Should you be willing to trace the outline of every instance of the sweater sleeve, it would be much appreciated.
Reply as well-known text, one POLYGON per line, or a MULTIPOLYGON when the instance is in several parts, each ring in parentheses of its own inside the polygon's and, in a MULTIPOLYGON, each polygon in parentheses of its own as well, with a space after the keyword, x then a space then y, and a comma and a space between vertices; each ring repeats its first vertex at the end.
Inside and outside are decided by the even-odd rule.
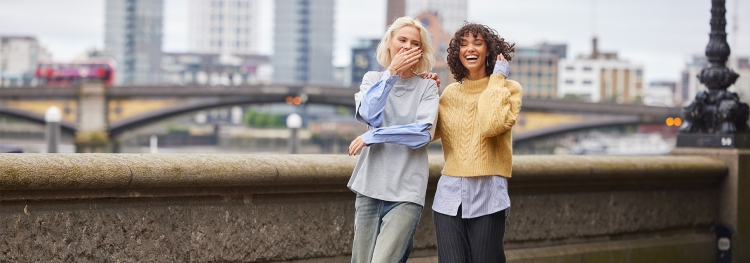
POLYGON ((506 79, 506 77, 500 74, 492 74, 489 81, 487 89, 481 93, 478 100, 477 117, 478 117, 481 135, 485 137, 493 137, 509 131, 515 123, 521 107, 522 91, 522 87, 518 82, 506 79))

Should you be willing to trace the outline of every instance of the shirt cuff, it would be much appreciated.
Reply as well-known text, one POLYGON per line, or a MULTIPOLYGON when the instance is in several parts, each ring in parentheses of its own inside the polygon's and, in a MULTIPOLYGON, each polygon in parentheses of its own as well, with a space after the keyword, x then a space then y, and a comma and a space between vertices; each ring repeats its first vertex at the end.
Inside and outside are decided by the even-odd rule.
POLYGON ((381 77, 381 81, 384 81, 390 83, 394 83, 400 78, 396 75, 391 75, 391 73, 389 70, 385 70, 383 76, 381 77))
POLYGON ((500 74, 506 77, 509 75, 510 65, 505 61, 503 61, 499 60, 501 61, 496 61, 495 68, 494 66, 493 74, 500 74))
POLYGON ((377 142, 375 141, 374 134, 375 129, 370 129, 361 136, 362 141, 366 143, 368 146, 377 142))

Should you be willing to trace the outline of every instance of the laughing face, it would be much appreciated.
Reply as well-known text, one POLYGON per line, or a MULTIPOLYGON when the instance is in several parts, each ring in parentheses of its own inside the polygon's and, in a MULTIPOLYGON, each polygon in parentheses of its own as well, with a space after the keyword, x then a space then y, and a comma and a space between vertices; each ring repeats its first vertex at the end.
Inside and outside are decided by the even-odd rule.
POLYGON ((471 79, 482 78, 487 76, 485 70, 488 53, 484 37, 478 33, 476 37, 470 32, 461 37, 459 53, 459 58, 462 64, 468 71, 468 77, 471 79))

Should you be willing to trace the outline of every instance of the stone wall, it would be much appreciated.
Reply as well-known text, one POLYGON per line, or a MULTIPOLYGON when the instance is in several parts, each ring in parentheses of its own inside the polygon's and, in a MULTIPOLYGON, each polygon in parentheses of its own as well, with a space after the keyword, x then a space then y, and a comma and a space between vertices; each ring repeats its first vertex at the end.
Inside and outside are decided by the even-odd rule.
MULTIPOLYGON (((330 155, 68 154, 0 154, 0 232, 0 262, 63 261, 88 262, 272 262, 276 261, 347 262, 353 234, 354 195, 345 187, 357 157, 330 155)), ((626 257, 628 262, 645 262, 637 259, 652 259, 663 262, 709 262, 714 252, 710 228, 717 220, 720 206, 718 188, 728 169, 724 163, 710 158, 689 156, 661 157, 515 156, 513 178, 509 179, 512 207, 505 240, 509 262, 546 262, 568 258, 580 262, 596 262, 600 259, 626 257)), ((412 262, 434 262, 435 243, 430 206, 443 161, 432 157, 427 203, 416 236, 412 262)))

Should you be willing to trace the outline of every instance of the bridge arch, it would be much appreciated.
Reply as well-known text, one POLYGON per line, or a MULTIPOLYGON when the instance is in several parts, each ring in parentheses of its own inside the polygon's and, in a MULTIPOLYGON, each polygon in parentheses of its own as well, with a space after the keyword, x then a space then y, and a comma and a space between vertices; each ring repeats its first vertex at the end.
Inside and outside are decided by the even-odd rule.
MULTIPOLYGON (((0 114, 6 115, 26 120, 43 125, 47 124, 46 123, 43 115, 41 114, 25 110, 4 107, 0 107, 0 114)), ((71 134, 75 134, 77 130, 76 124, 68 121, 62 120, 60 124, 61 128, 63 132, 71 134)))
MULTIPOLYGON (((169 118, 192 112, 214 108, 232 106, 253 104, 276 103, 285 103, 287 96, 297 96, 293 94, 284 94, 275 96, 256 96, 233 98, 228 98, 224 97, 218 98, 209 98, 197 101, 193 101, 151 111, 114 122, 109 125, 109 135, 113 137, 121 134, 126 131, 151 124, 169 118)), ((354 103, 353 96, 345 98, 320 95, 308 95, 307 104, 320 104, 338 106, 354 107, 354 103)))
POLYGON ((513 142, 518 143, 527 142, 533 140, 566 133, 589 129, 621 126, 645 124, 651 124, 657 122, 645 121, 635 116, 617 116, 608 118, 588 120, 553 126, 521 133, 513 135, 513 142))

